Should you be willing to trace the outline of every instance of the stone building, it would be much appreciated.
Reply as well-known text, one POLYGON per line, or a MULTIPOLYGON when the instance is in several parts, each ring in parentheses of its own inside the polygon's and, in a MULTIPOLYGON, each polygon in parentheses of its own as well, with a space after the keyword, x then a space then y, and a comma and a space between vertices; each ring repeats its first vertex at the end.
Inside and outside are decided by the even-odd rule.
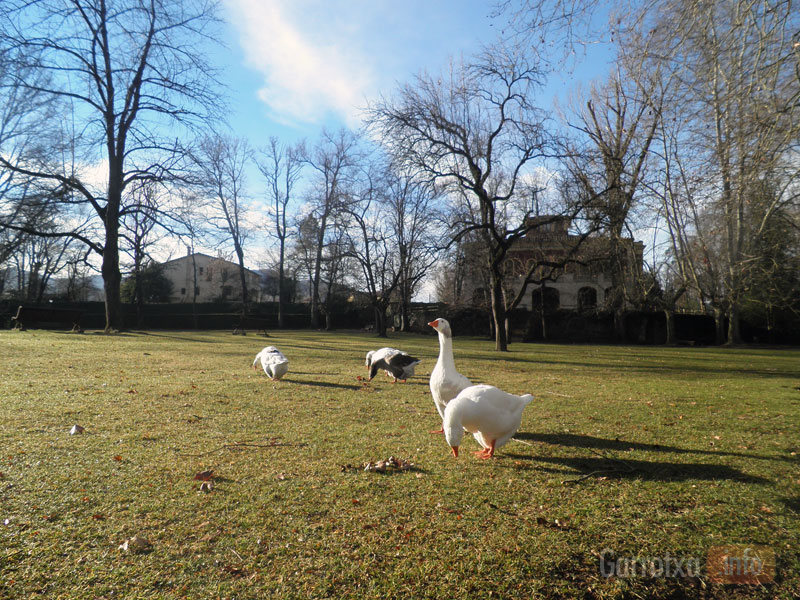
POLYGON ((532 218, 540 223, 509 250, 508 258, 512 272, 513 287, 519 290, 530 267, 534 266, 534 279, 546 279, 541 284, 530 284, 527 293, 518 306, 529 310, 541 307, 542 297, 547 310, 561 309, 582 311, 608 308, 614 284, 614 270, 618 271, 616 279, 624 285, 629 297, 636 289, 636 280, 642 276, 642 263, 643 243, 627 238, 621 240, 623 263, 612 257, 610 238, 602 236, 582 238, 568 232, 571 224, 569 217, 542 216, 532 218), (566 261, 565 266, 556 268, 552 266, 566 261))
MULTIPOLYGON (((171 303, 190 303, 194 300, 198 303, 241 300, 241 287, 238 264, 219 258, 212 257, 201 253, 195 253, 162 263, 163 274, 172 284, 171 303), (196 285, 196 298, 191 289, 196 285)), ((245 269, 245 277, 250 301, 257 301, 261 300, 262 276, 256 271, 245 269)))

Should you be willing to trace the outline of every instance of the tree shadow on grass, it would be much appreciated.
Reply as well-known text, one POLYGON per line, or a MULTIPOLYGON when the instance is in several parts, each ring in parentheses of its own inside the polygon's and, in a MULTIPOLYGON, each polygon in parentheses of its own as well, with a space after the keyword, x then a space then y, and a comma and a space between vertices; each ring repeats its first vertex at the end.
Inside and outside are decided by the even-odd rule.
MULTIPOLYGON (((213 343, 218 343, 218 340, 212 339, 202 339, 194 337, 186 337, 178 335, 172 335, 165 333, 155 333, 151 331, 132 331, 126 334, 116 334, 122 336, 133 336, 154 337, 158 337, 197 343, 202 343, 206 344, 213 343)), ((208 332, 203 332, 198 330, 198 333, 206 333, 208 332)))
POLYGON ((521 440, 540 442, 554 445, 584 448, 593 448, 601 450, 627 451, 631 450, 642 451, 653 451, 680 454, 693 454, 723 456, 728 456, 764 460, 772 460, 794 462, 795 458, 775 455, 765 455, 715 450, 689 449, 666 445, 626 441, 618 438, 612 439, 601 438, 592 436, 563 433, 542 433, 518 432, 514 437, 521 440))
POLYGON ((517 460, 530 460, 571 468, 580 479, 596 476, 611 479, 635 479, 655 481, 676 481, 699 480, 704 481, 727 480, 762 484, 770 481, 760 476, 750 475, 729 466, 700 463, 685 463, 662 461, 650 461, 608 458, 536 456, 512 454, 504 455, 517 460))
MULTIPOLYGON (((699 361, 695 356, 693 362, 688 364, 684 361, 674 364, 665 364, 657 362, 658 358, 647 359, 643 364, 636 363, 633 358, 625 357, 617 361, 612 361, 605 357, 598 357, 593 360, 562 360, 540 357, 532 358, 526 355, 517 355, 509 354, 502 357, 503 362, 529 364, 534 368, 538 366, 547 365, 587 370, 594 370, 605 371, 610 369, 627 373, 672 375, 695 374, 699 376, 720 375, 755 376, 769 378, 773 377, 784 378, 788 377, 792 374, 786 369, 776 369, 756 368, 744 366, 737 362, 728 366, 721 366, 711 357, 706 357, 699 361)), ((492 359, 484 353, 474 352, 463 352, 459 355, 462 359, 479 360, 492 359)), ((739 358, 746 358, 743 354, 739 358)))
POLYGON ((784 505, 790 510, 796 514, 800 515, 800 496, 790 498, 785 498, 781 500, 784 505))
POLYGON ((285 379, 288 383, 313 387, 334 388, 352 390, 356 390, 360 389, 361 385, 344 384, 319 381, 306 381, 287 378, 285 379))

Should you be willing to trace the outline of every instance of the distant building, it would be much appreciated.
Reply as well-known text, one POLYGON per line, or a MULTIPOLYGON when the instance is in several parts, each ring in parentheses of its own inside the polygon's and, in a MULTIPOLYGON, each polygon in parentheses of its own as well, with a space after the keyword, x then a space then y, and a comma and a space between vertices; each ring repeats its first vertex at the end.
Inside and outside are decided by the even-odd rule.
MULTIPOLYGON (((532 280, 545 280, 541 283, 530 283, 518 307, 530 310, 538 310, 543 306, 548 311, 560 309, 581 311, 608 308, 612 294, 614 269, 620 269, 619 280, 623 282, 629 293, 636 289, 637 278, 641 278, 643 243, 624 238, 621 243, 627 257, 622 266, 610 256, 610 239, 604 236, 588 237, 582 240, 580 235, 569 234, 570 218, 546 215, 533 218, 530 224, 535 226, 508 250, 506 265, 506 282, 514 292, 520 289, 529 270, 534 267, 532 280), (563 267, 552 267, 563 262, 563 267)), ((483 269, 473 271, 465 280, 463 293, 472 299, 474 305, 488 302, 488 278, 481 276, 483 269)))
MULTIPOLYGON (((239 272, 239 265, 233 262, 199 253, 196 253, 162 263, 163 274, 172 284, 172 293, 169 299, 170 303, 190 303, 194 301, 199 303, 241 300, 241 286, 239 272)), ((261 301, 262 277, 257 271, 245 269, 245 278, 250 301, 261 301)))
MULTIPOLYGON (((530 284, 525 298, 520 303, 521 308, 533 309, 541 306, 542 300, 548 309, 587 310, 602 308, 608 304, 612 289, 612 276, 615 269, 620 269, 619 278, 630 291, 634 290, 636 281, 642 274, 643 243, 627 238, 622 239, 622 246, 627 260, 621 265, 610 257, 610 238, 602 236, 589 237, 580 242, 580 236, 568 233, 571 223, 569 217, 541 216, 532 219, 541 223, 510 249, 508 256, 512 271, 512 277, 516 276, 516 290, 521 286, 525 275, 531 266, 544 262, 556 263, 570 259, 564 267, 555 270, 552 280, 539 285, 530 284)), ((553 271, 550 266, 540 266, 533 272, 538 279, 553 271)))

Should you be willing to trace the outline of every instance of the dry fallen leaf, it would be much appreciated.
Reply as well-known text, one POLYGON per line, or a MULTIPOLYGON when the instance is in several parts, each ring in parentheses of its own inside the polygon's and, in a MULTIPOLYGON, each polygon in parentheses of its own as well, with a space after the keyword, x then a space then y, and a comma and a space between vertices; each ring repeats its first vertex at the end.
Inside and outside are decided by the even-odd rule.
POLYGON ((84 433, 85 429, 82 426, 75 424, 70 430, 69 434, 72 435, 80 434, 84 433))
POLYGON ((207 470, 196 473, 193 480, 205 481, 209 481, 213 479, 214 474, 214 470, 207 470))
POLYGON ((148 551, 153 546, 146 538, 136 535, 131 538, 125 540, 122 545, 119 546, 119 550, 126 552, 141 553, 148 551))
POLYGON ((405 459, 401 459, 391 456, 389 458, 375 462, 368 462, 363 465, 363 471, 384 473, 388 471, 406 471, 413 468, 414 464, 405 459))

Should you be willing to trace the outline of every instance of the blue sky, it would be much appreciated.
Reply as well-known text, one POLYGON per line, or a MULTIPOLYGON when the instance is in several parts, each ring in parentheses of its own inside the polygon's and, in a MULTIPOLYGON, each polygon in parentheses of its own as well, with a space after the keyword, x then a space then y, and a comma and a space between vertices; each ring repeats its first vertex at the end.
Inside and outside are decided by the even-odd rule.
MULTIPOLYGON (((315 139, 323 125, 356 127, 360 125, 359 108, 381 93, 390 94, 398 84, 410 80, 421 68, 435 72, 444 67, 450 58, 467 58, 484 44, 494 42, 503 26, 502 20, 492 17, 493 2, 486 0, 406 0, 402 2, 382 0, 223 0, 224 40, 227 47, 220 55, 225 80, 230 86, 231 112, 230 121, 236 135, 247 137, 254 146, 262 146, 272 134, 289 143, 302 138, 315 139)), ((565 95, 576 81, 604 75, 607 70, 607 52, 595 48, 576 72, 552 78, 540 105, 548 107, 554 94, 565 95)))
MULTIPOLYGON (((446 67, 450 59, 468 59, 484 45, 496 42, 503 27, 503 18, 492 18, 493 0, 302 0, 222 0, 223 40, 225 47, 212 50, 217 56, 231 109, 228 119, 235 136, 247 138, 254 149, 263 148, 271 135, 290 145, 305 138, 313 145, 324 125, 334 130, 342 126, 359 128, 361 109, 380 94, 388 95, 423 69, 435 73, 446 67)), ((576 71, 555 74, 537 102, 542 108, 551 108, 555 94, 563 98, 580 82, 586 83, 593 77, 603 78, 608 70, 608 49, 595 46, 587 60, 579 61, 576 71)), ((260 239, 251 243, 245 260, 251 268, 266 266, 271 261, 271 243, 260 239)), ((261 175, 252 167, 247 183, 254 207, 260 207, 263 194, 261 175)), ((263 223, 263 216, 253 216, 253 222, 263 223)), ((199 250, 214 254, 213 248, 199 250)))

